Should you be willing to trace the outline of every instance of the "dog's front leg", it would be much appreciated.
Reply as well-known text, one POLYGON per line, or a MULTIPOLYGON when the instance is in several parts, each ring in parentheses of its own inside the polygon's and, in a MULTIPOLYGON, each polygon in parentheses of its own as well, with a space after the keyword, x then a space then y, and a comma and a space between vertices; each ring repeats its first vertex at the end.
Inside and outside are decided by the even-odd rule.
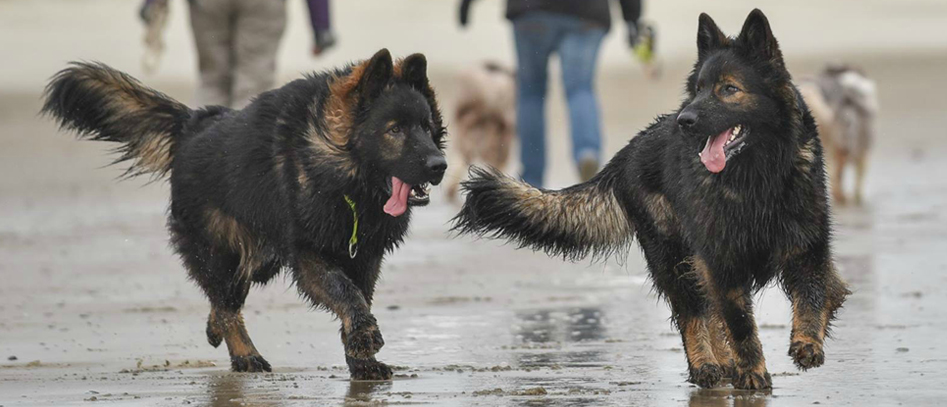
POLYGON ((326 307, 338 316, 342 322, 342 339, 352 378, 356 380, 387 380, 391 378, 391 371, 389 367, 375 360, 374 356, 383 346, 384 342, 375 318, 371 313, 369 305, 362 292, 342 270, 329 264, 314 254, 302 254, 294 273, 295 282, 301 293, 309 298, 314 305, 326 307))
POLYGON ((829 325, 839 307, 850 292, 838 275, 828 252, 828 244, 823 244, 814 249, 790 258, 784 268, 782 279, 784 288, 792 303, 793 315, 789 354, 798 368, 802 370, 821 366, 824 362, 824 352, 823 347, 829 325))

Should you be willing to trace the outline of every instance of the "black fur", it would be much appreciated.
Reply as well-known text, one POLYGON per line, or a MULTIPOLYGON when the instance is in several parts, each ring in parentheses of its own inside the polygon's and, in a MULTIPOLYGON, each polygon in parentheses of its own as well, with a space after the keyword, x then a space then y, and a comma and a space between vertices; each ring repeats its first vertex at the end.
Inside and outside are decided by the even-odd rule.
MULTIPOLYGON (((208 341, 215 346, 226 340, 235 371, 270 371, 269 365, 256 351, 244 327, 240 311, 252 283, 265 284, 283 269, 290 271, 300 293, 317 305, 335 313, 343 321, 342 338, 353 379, 389 379, 392 371, 373 357, 384 343, 370 307, 384 256, 403 242, 412 210, 396 218, 383 212, 393 176, 415 186, 427 182, 438 183, 443 175, 442 161, 445 132, 433 91, 427 79, 425 58, 419 54, 394 62, 387 50, 379 51, 372 59, 334 71, 310 75, 258 96, 247 108, 237 111, 214 105, 194 111, 104 65, 77 63, 56 75, 48 86, 43 112, 90 139, 120 142, 121 160, 135 160, 131 174, 150 172, 160 175, 170 172, 171 202, 168 223, 174 248, 181 256, 191 278, 204 290, 212 306, 207 328, 208 341), (349 240, 353 232, 353 211, 345 197, 354 201, 358 220, 357 245, 350 248, 349 240), (138 164, 154 155, 168 159, 147 168, 138 164)), ((412 195, 410 204, 427 203, 412 195)))
MULTIPOLYGON (((832 264, 830 207, 827 200, 822 149, 812 117, 792 83, 766 17, 756 9, 748 17, 739 37, 727 38, 709 16, 702 13, 698 30, 698 59, 687 81, 687 96, 678 111, 661 117, 627 144, 596 177, 585 183, 559 191, 534 191, 532 195, 522 193, 530 188, 478 170, 464 186, 469 197, 455 220, 455 231, 512 239, 522 245, 572 259, 605 250, 580 236, 604 226, 595 206, 574 198, 584 191, 595 190, 588 203, 612 194, 621 207, 604 213, 621 213, 643 249, 655 287, 668 301, 685 343, 692 380, 705 388, 718 384, 721 375, 701 372, 731 372, 735 388, 761 389, 771 387, 752 315, 752 293, 776 278, 793 301, 794 313, 790 353, 801 370, 822 365, 822 346, 829 324, 848 292, 832 264), (722 171, 713 174, 698 155, 709 138, 739 125, 745 130, 745 145, 735 150, 722 171), (525 210, 535 211, 536 199, 545 199, 543 211, 562 205, 571 208, 535 223, 536 215, 523 216, 525 210), (567 214, 587 219, 584 223, 567 227, 559 219, 567 214), (717 356, 705 350, 718 345, 717 356)), ((622 248, 631 237, 615 236, 605 243, 622 248)))

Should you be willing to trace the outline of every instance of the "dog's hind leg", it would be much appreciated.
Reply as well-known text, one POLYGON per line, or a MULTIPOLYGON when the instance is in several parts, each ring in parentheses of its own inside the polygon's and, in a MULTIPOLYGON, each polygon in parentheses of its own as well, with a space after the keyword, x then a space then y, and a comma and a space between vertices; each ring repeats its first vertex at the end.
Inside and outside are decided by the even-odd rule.
POLYGON ((856 206, 861 206, 863 202, 863 192, 864 182, 867 164, 867 152, 863 152, 854 158, 855 172, 855 189, 854 202, 856 206))
POLYGON ((798 368, 804 370, 821 366, 824 362, 824 341, 827 336, 830 323, 850 292, 837 273, 828 253, 827 245, 816 245, 816 249, 792 257, 786 264, 782 277, 783 286, 792 303, 793 315, 789 354, 798 368))
POLYGON ((301 253, 298 257, 298 262, 293 271, 297 287, 314 305, 325 307, 339 317, 342 322, 341 335, 352 380, 391 380, 392 372, 388 366, 375 360, 374 356, 383 346, 384 342, 375 318, 370 311, 371 292, 364 292, 362 287, 347 276, 342 269, 325 261, 313 253, 301 253))
POLYGON ((201 237, 201 232, 190 232, 173 219, 170 223, 174 245, 181 255, 190 276, 204 291, 211 303, 211 309, 206 330, 208 341, 215 348, 222 342, 226 342, 230 356, 232 370, 238 372, 252 372, 271 371, 270 365, 259 353, 251 341, 244 324, 241 310, 249 291, 250 281, 238 273, 240 262, 240 255, 227 248, 213 246, 201 237))
POLYGON ((833 200, 840 205, 846 205, 846 198, 843 185, 844 177, 844 170, 848 163, 849 154, 840 147, 836 147, 834 155, 834 168, 832 168, 831 187, 833 200))

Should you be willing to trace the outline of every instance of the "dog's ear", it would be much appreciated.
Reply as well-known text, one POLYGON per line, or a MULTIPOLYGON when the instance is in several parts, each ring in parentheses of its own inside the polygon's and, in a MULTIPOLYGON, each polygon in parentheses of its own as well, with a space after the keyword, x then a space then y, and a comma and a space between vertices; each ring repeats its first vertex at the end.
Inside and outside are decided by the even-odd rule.
POLYGON ((387 49, 381 49, 367 63, 358 82, 357 89, 359 96, 362 100, 368 100, 373 99, 381 94, 392 78, 393 74, 393 65, 390 53, 387 49))
POLYGON ((427 69, 427 62, 425 56, 419 53, 415 53, 405 58, 401 65, 401 72, 402 80, 417 90, 423 90, 428 86, 427 69))
POLYGON ((779 48, 778 43, 772 32, 767 17, 758 9, 754 9, 748 16, 738 37, 741 44, 750 52, 778 65, 782 65, 783 61, 781 52, 779 48))
POLYGON ((697 38, 698 56, 702 57, 712 50, 725 46, 728 41, 727 37, 718 27, 712 18, 705 13, 701 13, 699 17, 698 33, 697 38))

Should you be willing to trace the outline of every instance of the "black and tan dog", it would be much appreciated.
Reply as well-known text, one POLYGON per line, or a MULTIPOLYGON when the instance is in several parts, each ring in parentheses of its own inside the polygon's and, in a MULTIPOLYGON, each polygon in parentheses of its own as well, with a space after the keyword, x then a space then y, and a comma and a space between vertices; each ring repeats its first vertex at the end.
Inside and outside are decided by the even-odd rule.
POLYGON ((834 267, 831 250, 831 226, 822 153, 815 123, 791 80, 765 14, 754 10, 747 18, 739 36, 728 39, 707 14, 700 15, 698 33, 698 59, 686 85, 687 97, 678 111, 663 116, 628 143, 601 172, 588 182, 557 191, 541 190, 491 171, 477 170, 463 186, 467 194, 466 203, 455 220, 455 230, 511 240, 523 246, 574 259, 590 255, 605 256, 627 248, 635 236, 643 250, 656 288, 668 301, 685 347, 691 381, 703 387, 713 387, 729 376, 737 389, 763 389, 772 387, 753 316, 752 294, 776 278, 792 301, 793 315, 789 354, 801 370, 824 364, 823 345, 830 323, 849 292, 834 267))
POLYGON ((409 223, 411 206, 428 204, 428 183, 440 183, 447 165, 442 152, 445 130, 426 72, 426 58, 418 53, 395 63, 386 49, 367 60, 336 71, 312 75, 258 96, 247 108, 237 111, 217 106, 193 110, 102 64, 77 63, 57 74, 48 86, 43 111, 86 138, 120 143, 121 161, 132 161, 128 174, 170 175, 171 201, 168 223, 174 245, 193 280, 203 289, 212 305, 206 331, 209 342, 215 347, 226 340, 234 371, 270 371, 270 366, 255 348, 244 325, 241 310, 252 283, 265 284, 284 269, 289 270, 299 291, 316 305, 335 313, 342 322, 341 337, 353 379, 390 379, 391 369, 373 357, 384 343, 371 309, 373 293, 384 255, 401 244, 409 223))

